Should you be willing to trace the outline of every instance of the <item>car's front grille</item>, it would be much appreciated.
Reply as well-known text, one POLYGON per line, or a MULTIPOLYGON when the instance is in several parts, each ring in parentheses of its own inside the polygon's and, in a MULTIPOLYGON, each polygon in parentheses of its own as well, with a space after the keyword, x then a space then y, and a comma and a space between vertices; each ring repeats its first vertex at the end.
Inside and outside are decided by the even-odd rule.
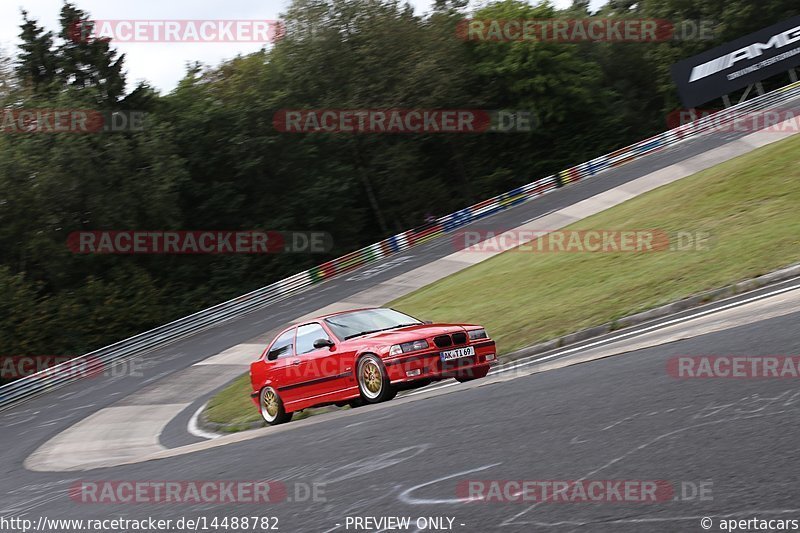
POLYGON ((444 348, 452 346, 453 342, 449 335, 441 335, 434 338, 434 342, 436 346, 440 348, 444 348))
POLYGON ((449 347, 455 345, 462 345, 467 343, 467 334, 462 332, 458 332, 451 335, 441 335, 434 338, 434 342, 436 346, 440 348, 444 348, 449 347))

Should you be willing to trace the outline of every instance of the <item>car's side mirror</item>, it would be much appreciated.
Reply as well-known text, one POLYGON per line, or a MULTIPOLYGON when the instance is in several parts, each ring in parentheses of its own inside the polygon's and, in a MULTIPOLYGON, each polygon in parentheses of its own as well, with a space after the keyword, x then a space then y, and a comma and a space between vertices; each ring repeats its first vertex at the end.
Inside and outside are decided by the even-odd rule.
POLYGON ((267 355, 267 360, 272 361, 276 360, 281 354, 285 352, 288 346, 284 346, 271 350, 267 355))
POLYGON ((421 323, 425 325, 429 325, 433 324, 433 321, 429 320, 425 320, 421 322, 421 323))
POLYGON ((321 338, 314 341, 313 346, 316 349, 321 349, 326 347, 330 348, 334 347, 334 343, 330 340, 325 338, 321 338))

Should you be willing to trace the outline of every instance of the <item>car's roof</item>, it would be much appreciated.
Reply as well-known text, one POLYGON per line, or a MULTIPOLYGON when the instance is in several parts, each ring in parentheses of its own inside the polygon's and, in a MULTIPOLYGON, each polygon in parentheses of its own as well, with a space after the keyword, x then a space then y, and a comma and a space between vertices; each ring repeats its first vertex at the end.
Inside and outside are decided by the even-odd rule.
POLYGON ((335 312, 319 316, 315 318, 311 319, 311 321, 315 320, 319 320, 327 318, 344 314, 347 314, 360 311, 365 311, 379 309, 383 309, 379 307, 367 307, 365 308, 359 308, 335 312))

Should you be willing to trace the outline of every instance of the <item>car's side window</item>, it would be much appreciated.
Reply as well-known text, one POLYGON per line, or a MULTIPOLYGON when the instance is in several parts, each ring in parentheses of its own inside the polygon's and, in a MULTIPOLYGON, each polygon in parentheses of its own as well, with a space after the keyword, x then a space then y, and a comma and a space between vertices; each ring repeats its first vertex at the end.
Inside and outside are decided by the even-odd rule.
POLYGON ((329 339, 329 337, 323 328, 317 323, 301 325, 297 329, 297 334, 296 347, 298 355, 309 353, 316 350, 314 346, 314 342, 319 339, 329 339))
POLYGON ((284 333, 275 341, 270 350, 267 359, 272 360, 282 357, 287 357, 293 355, 294 351, 293 348, 295 332, 295 328, 292 328, 284 333))

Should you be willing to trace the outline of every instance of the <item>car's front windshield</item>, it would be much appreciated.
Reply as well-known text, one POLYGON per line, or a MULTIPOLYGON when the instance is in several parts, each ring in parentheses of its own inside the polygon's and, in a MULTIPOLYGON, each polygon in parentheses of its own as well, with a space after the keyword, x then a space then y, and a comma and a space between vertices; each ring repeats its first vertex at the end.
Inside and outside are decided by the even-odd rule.
POLYGON ((412 317, 391 309, 380 308, 339 314, 326 319, 325 322, 339 339, 346 339, 373 332, 382 331, 404 326, 420 324, 420 321, 412 317))

